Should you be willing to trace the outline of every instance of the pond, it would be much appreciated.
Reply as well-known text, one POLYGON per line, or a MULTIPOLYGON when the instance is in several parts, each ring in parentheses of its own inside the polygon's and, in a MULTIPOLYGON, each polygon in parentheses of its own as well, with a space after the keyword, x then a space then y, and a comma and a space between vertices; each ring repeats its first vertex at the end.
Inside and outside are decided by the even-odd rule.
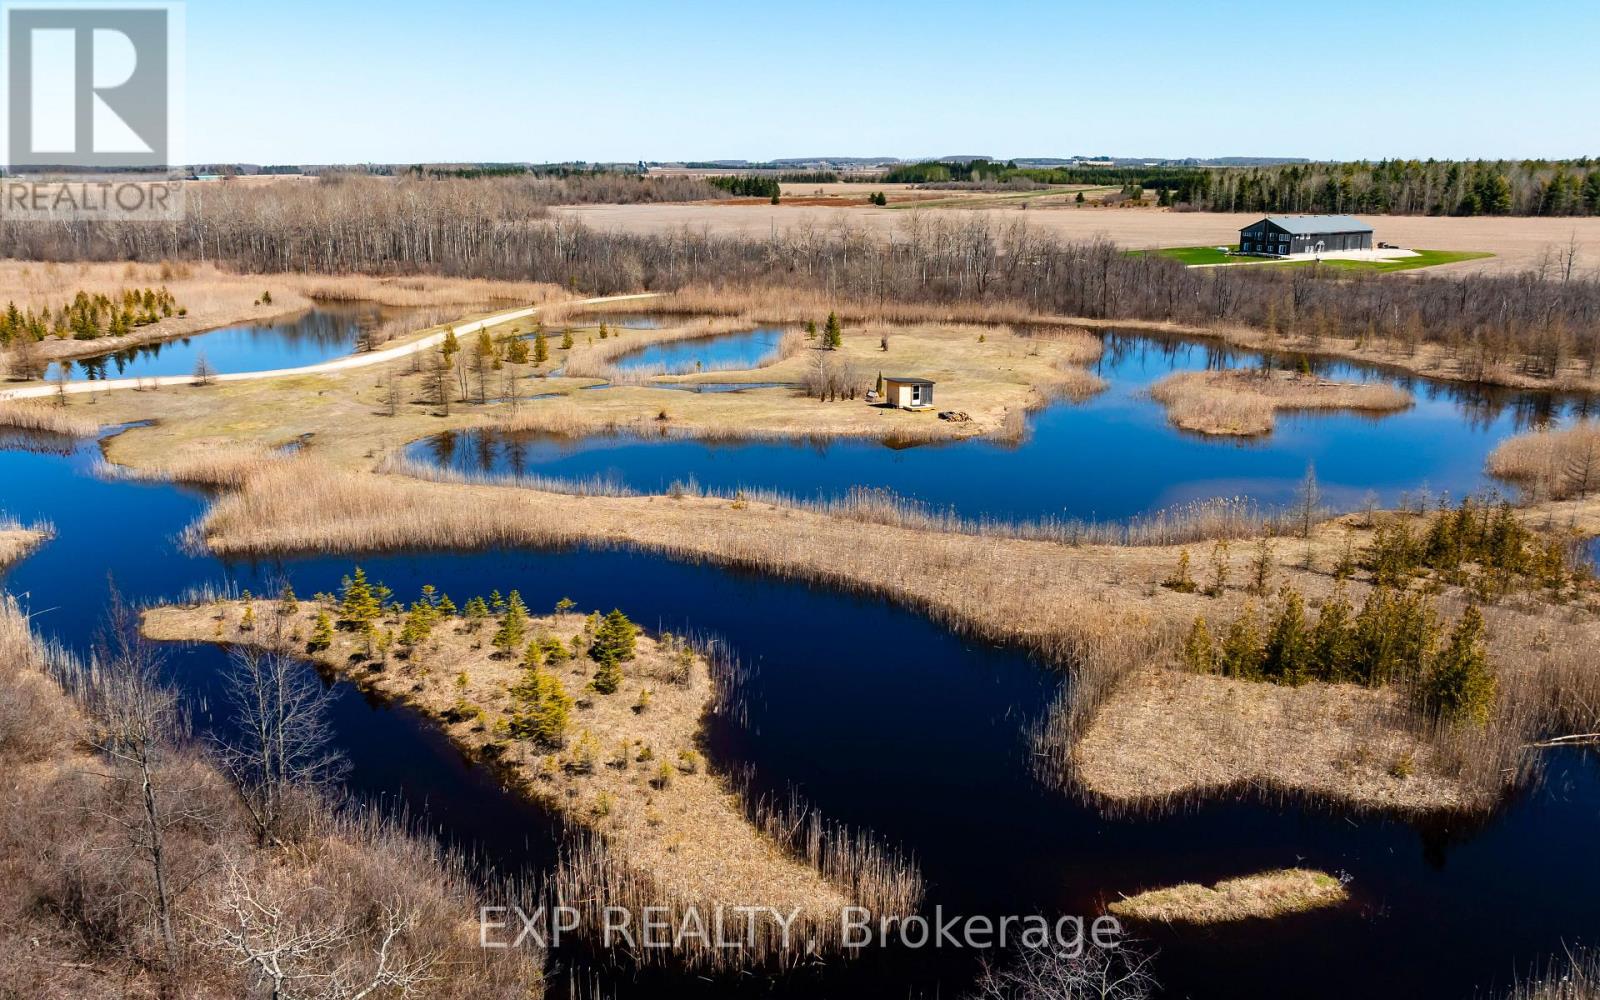
POLYGON ((1280 412, 1272 435, 1249 439, 1205 437, 1176 430, 1146 390, 1171 372, 1257 364, 1260 357, 1196 342, 1107 334, 1105 354, 1093 369, 1109 382, 1106 391, 1085 403, 1055 402, 1030 417, 1028 435, 1018 444, 981 439, 897 449, 872 441, 702 441, 684 438, 593 437, 578 440, 539 434, 445 433, 414 443, 407 452, 413 459, 465 472, 621 483, 639 492, 665 493, 675 481, 725 493, 762 488, 801 498, 839 497, 858 487, 884 489, 936 509, 1001 521, 1068 519, 1115 521, 1214 497, 1248 496, 1268 507, 1292 503, 1309 469, 1314 468, 1324 504, 1352 510, 1371 496, 1381 505, 1397 504, 1408 491, 1443 491, 1458 496, 1495 485, 1484 473, 1485 458, 1500 440, 1535 424, 1564 418, 1589 403, 1538 394, 1472 389, 1340 362, 1318 364, 1324 376, 1344 380, 1382 380, 1405 386, 1417 399, 1411 410, 1380 416, 1343 412, 1280 412))
MULTIPOLYGON (((1459 998, 1600 929, 1600 868, 1591 858, 1600 827, 1600 756, 1575 749, 1551 756, 1549 780, 1482 822, 1412 824, 1278 805, 1218 801, 1162 818, 1109 820, 1030 777, 1027 731, 1058 691, 1059 675, 1017 652, 958 637, 915 614, 883 601, 642 553, 581 548, 568 550, 398 554, 358 560, 405 598, 429 582, 457 597, 516 586, 535 609, 570 595, 582 608, 620 606, 647 627, 707 630, 748 666, 749 721, 740 727, 723 720, 708 733, 710 756, 723 768, 753 765, 759 789, 799 788, 829 816, 874 830, 915 854, 928 880, 928 905, 963 914, 1088 914, 1119 893, 1180 880, 1210 880, 1299 863, 1351 875, 1352 906, 1270 923, 1193 932, 1159 929, 1148 934, 1168 995, 1202 998, 1338 998, 1369 995, 1380 978, 1384 995, 1459 998)), ((354 560, 321 558, 231 564, 179 552, 174 536, 204 508, 202 495, 170 485, 99 480, 90 473, 99 451, 91 444, 48 451, 0 450, 0 509, 23 519, 53 519, 60 534, 0 581, 37 613, 36 628, 80 650, 87 647, 103 609, 107 573, 135 601, 171 598, 195 583, 228 581, 263 593, 280 573, 302 594, 333 589, 354 560)), ((509 870, 549 866, 559 834, 544 812, 505 792, 487 771, 466 764, 428 723, 341 686, 334 716, 338 744, 352 760, 351 789, 422 816, 428 828, 509 870)), ((777 991, 747 983, 750 993, 858 997, 960 995, 979 956, 947 951, 894 952, 793 978, 777 991)), ((209 645, 171 648, 172 676, 188 695, 201 727, 227 727, 218 680, 225 658, 209 645)), ((613 983, 617 996, 707 995, 704 981, 613 983)))
POLYGON ((760 367, 775 359, 778 354, 784 329, 773 327, 741 332, 719 334, 654 344, 620 356, 613 363, 624 372, 638 372, 655 375, 672 375, 691 374, 702 371, 742 371, 760 367))
POLYGON ((316 364, 354 353, 362 326, 379 322, 383 315, 380 307, 372 305, 322 306, 295 316, 257 323, 239 324, 171 340, 133 346, 114 352, 49 365, 45 378, 55 378, 63 364, 68 368, 68 378, 93 380, 192 375, 202 355, 215 373, 266 371, 316 364))

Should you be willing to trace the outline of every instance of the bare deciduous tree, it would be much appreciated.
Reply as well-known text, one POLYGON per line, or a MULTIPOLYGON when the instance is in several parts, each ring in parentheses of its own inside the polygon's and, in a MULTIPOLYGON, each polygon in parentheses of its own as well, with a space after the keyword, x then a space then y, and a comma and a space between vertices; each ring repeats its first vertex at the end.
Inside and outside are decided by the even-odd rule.
POLYGON ((295 794, 317 794, 342 778, 346 762, 330 748, 332 732, 327 716, 332 694, 301 660, 288 651, 279 616, 271 616, 275 633, 264 645, 242 644, 230 649, 230 672, 227 683, 235 734, 218 742, 223 767, 234 782, 263 842, 277 838, 289 800, 295 794))
POLYGON ((429 981, 440 956, 431 952, 412 954, 402 946, 402 938, 417 925, 419 914, 399 898, 376 903, 372 913, 343 913, 332 896, 315 887, 297 888, 292 895, 276 890, 265 877, 248 875, 238 866, 230 867, 219 904, 228 920, 213 922, 215 945, 235 954, 274 1000, 358 1000, 376 994, 405 997, 417 995, 421 986, 429 981))
POLYGON ((1010 965, 1002 967, 986 966, 968 1000, 1144 1000, 1153 995, 1158 985, 1150 970, 1151 957, 1124 946, 1114 949, 1088 948, 1076 958, 1045 949, 1023 948, 1010 965))
POLYGON ((97 661, 85 682, 85 699, 95 725, 89 742, 110 766, 105 776, 130 792, 127 811, 110 817, 125 832, 127 849, 148 868, 152 885, 148 893, 133 885, 127 892, 142 899, 152 914, 169 967, 177 963, 178 942, 173 921, 175 900, 185 886, 175 880, 168 845, 170 831, 182 824, 207 821, 192 796, 186 796, 182 787, 168 787, 178 749, 189 730, 175 692, 160 681, 161 658, 153 645, 141 637, 137 616, 112 587, 107 622, 97 645, 97 661))

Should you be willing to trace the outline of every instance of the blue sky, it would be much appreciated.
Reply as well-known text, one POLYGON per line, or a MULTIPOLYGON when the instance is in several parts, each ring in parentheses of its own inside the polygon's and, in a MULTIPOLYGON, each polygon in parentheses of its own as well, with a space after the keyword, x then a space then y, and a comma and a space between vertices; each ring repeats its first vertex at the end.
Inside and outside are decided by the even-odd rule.
POLYGON ((821 155, 1288 155, 1320 158, 1553 156, 1600 155, 1600 2, 1353 0, 1332 4, 1234 2, 1110 4, 987 2, 816 2, 785 4, 612 0, 608 3, 388 2, 190 0, 187 6, 187 159, 259 162, 745 158, 821 155))

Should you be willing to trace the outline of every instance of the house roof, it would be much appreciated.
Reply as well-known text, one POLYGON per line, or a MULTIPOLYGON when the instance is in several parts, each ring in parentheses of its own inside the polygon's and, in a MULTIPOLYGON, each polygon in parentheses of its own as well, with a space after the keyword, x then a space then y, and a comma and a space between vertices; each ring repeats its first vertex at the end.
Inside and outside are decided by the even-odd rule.
POLYGON ((925 378, 913 377, 884 376, 886 382, 891 382, 912 385, 922 385, 931 386, 935 384, 933 381, 925 378))
POLYGON ((1372 232, 1372 227, 1350 216, 1343 215, 1269 215, 1265 220, 1293 235, 1308 235, 1325 233, 1372 232))

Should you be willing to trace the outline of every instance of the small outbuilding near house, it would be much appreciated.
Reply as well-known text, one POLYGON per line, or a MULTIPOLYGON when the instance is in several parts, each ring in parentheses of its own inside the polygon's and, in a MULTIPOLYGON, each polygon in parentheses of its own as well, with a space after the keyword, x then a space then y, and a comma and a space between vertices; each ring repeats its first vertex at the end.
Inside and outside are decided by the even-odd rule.
POLYGON ((1269 216, 1240 230, 1240 253, 1285 256, 1373 249, 1373 228, 1350 216, 1336 215, 1306 215, 1302 216, 1269 216))
POLYGON ((926 409, 933 407, 933 392, 935 383, 929 379, 904 377, 886 377, 884 379, 884 398, 889 405, 906 409, 926 409))

